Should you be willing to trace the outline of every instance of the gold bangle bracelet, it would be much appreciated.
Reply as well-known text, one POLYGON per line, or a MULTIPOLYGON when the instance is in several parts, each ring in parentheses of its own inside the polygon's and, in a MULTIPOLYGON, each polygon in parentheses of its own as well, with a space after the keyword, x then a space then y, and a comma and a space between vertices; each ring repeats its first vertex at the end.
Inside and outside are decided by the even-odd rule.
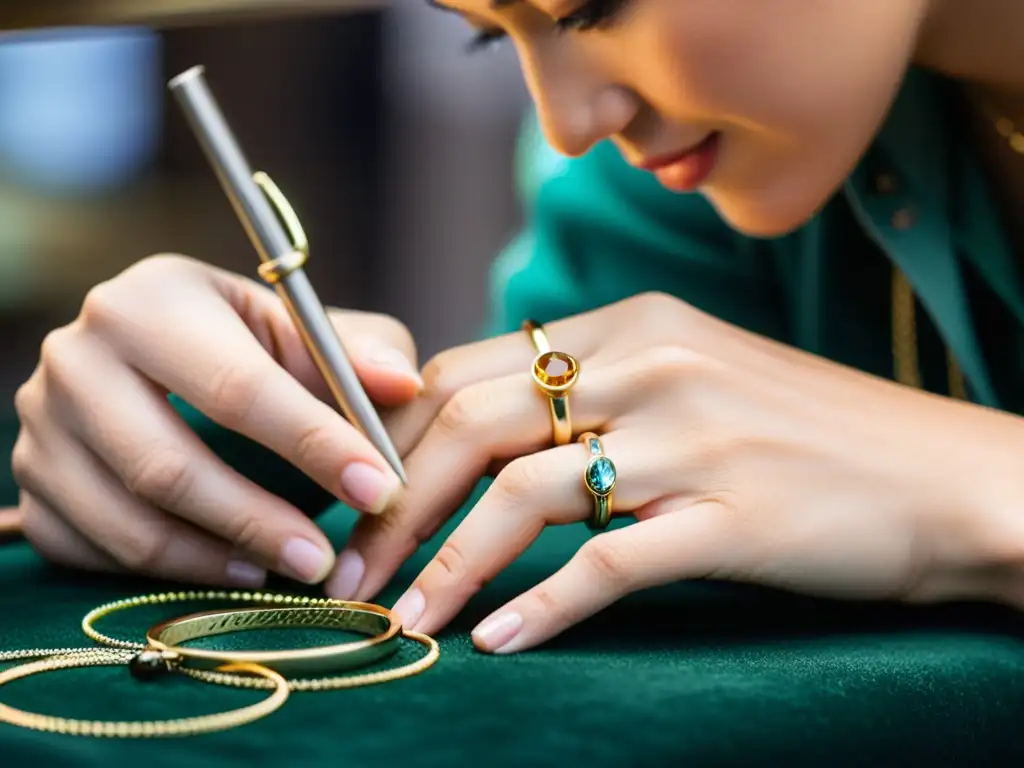
POLYGON ((256 591, 217 591, 188 591, 157 593, 122 599, 103 604, 91 610, 82 618, 81 629, 88 638, 104 646, 142 651, 148 647, 144 643, 116 638, 100 632, 95 628, 95 623, 116 612, 145 606, 170 604, 182 602, 211 602, 216 601, 260 605, 314 607, 344 606, 350 604, 340 600, 276 594, 256 591))
MULTIPOLYGON (((13 725, 33 730, 71 735, 114 738, 164 738, 196 735, 225 730, 247 724, 270 714, 280 708, 289 698, 290 692, 285 678, 273 671, 254 664, 229 664, 221 668, 223 672, 249 672, 266 685, 252 687, 271 687, 274 691, 268 698, 253 705, 226 712, 192 717, 152 721, 103 721, 81 720, 31 713, 0 704, 0 721, 13 725)), ((78 667, 120 665, 129 663, 135 654, 127 650, 101 648, 66 656, 57 656, 23 664, 0 672, 0 686, 31 675, 45 672, 78 667)))
POLYGON ((157 651, 141 659, 140 664, 157 664, 172 658, 189 667, 208 669, 227 663, 253 663, 284 673, 333 672, 372 664, 397 652, 401 633, 401 623, 389 609, 369 604, 352 602, 342 606, 302 607, 252 607, 203 611, 164 621, 151 627, 146 634, 148 652, 157 651), (224 651, 181 647, 184 642, 229 633, 278 628, 319 628, 351 631, 370 636, 365 640, 309 648, 267 651, 224 651))
MULTIPOLYGON (((147 648, 146 644, 112 637, 98 631, 94 625, 106 616, 124 610, 139 607, 197 601, 224 601, 260 605, 318 607, 345 606, 345 601, 330 599, 259 592, 237 591, 183 591, 150 594, 113 601, 96 607, 82 618, 81 627, 86 636, 101 645, 143 652, 147 648)), ((438 644, 430 636, 403 630, 401 637, 427 647, 427 653, 418 659, 399 667, 354 675, 326 677, 289 678, 287 682, 291 691, 323 691, 353 688, 394 681, 419 674, 429 668, 439 659, 440 651, 438 644)), ((266 681, 244 676, 180 666, 174 667, 176 672, 204 682, 243 688, 270 688, 266 681)), ((49 649, 45 655, 82 652, 78 649, 49 649)), ((23 652, 8 652, 8 658, 38 657, 43 654, 27 655, 23 652)))

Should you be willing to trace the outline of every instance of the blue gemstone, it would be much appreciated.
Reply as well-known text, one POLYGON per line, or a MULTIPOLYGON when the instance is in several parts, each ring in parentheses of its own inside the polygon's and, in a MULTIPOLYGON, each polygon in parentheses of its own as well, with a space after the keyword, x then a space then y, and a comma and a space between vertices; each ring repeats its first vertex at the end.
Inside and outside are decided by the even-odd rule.
POLYGON ((589 488, 594 492, 600 495, 606 495, 611 491, 615 483, 616 475, 616 470, 612 461, 604 456, 594 459, 587 468, 586 478, 589 488))

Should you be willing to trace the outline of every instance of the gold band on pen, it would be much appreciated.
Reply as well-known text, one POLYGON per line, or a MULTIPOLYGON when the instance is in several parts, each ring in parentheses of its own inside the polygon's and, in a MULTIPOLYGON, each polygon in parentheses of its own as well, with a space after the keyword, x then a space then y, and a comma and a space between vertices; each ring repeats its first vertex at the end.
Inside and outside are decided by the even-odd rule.
POLYGON ((282 222, 295 250, 277 258, 262 262, 258 268, 258 274, 267 284, 274 285, 295 271, 304 267, 309 257, 309 242, 300 220, 284 194, 267 173, 260 171, 253 174, 253 181, 262 192, 282 222))
POLYGON ((149 651, 160 655, 147 657, 142 661, 154 664, 170 661, 201 669, 215 668, 227 663, 246 663, 255 664, 284 673, 309 673, 332 672, 370 665, 391 655, 398 649, 402 630, 401 622, 389 609, 370 604, 353 602, 342 606, 312 607, 246 607, 199 612, 157 623, 145 634, 149 651), (192 640, 240 631, 269 629, 274 628, 313 628, 343 630, 368 635, 368 639, 310 648, 268 651, 226 651, 198 649, 181 645, 192 640))
POLYGON ((296 251, 309 255, 309 241, 299 218, 284 194, 267 173, 262 171, 257 171, 252 176, 253 182, 263 193, 281 220, 296 251))
POLYGON ((580 369, 578 361, 567 353, 553 351, 542 325, 534 320, 526 320, 523 325, 523 330, 527 332, 537 353, 532 366, 532 376, 538 387, 548 398, 553 430, 553 441, 556 446, 566 445, 572 441, 572 427, 568 393, 576 383, 580 369))

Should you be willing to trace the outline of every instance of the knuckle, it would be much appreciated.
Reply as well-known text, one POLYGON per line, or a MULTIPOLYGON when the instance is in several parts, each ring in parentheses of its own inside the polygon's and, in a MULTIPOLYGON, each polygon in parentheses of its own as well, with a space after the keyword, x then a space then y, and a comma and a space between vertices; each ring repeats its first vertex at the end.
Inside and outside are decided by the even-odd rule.
POLYGON ((643 353, 645 367, 649 370, 671 374, 680 373, 689 373, 699 371, 708 365, 708 359, 703 355, 689 348, 674 344, 665 344, 651 347, 643 353))
POLYGON ((649 343, 663 341, 675 343, 682 339, 689 339, 695 330, 697 313, 696 309, 677 297, 661 291, 649 291, 633 296, 622 304, 622 311, 630 327, 636 328, 636 333, 649 343))
POLYGON ((678 316, 684 304, 680 299, 664 291, 653 290, 640 293, 629 300, 631 312, 637 312, 644 325, 648 327, 663 327, 667 322, 678 316))
POLYGON ((458 391, 448 399, 439 412, 437 418, 438 427, 447 435, 464 434, 472 430, 478 422, 481 413, 479 391, 477 387, 469 387, 458 391))
POLYGON ((719 376, 724 369, 723 364, 703 354, 685 346, 676 344, 663 344, 651 347, 638 354, 629 368, 632 372, 633 383, 637 389, 649 395, 661 394, 668 388, 677 395, 683 394, 692 399, 723 384, 719 376))
POLYGON ((385 544, 388 548, 393 547, 407 556, 413 553, 431 538, 431 533, 422 532, 416 525, 411 525, 407 515, 403 514, 399 507, 384 514, 369 519, 369 524, 372 528, 374 539, 385 544))
POLYGON ((292 459, 295 464, 302 467, 312 466, 323 461, 323 458, 338 454, 333 445, 332 430, 325 424, 318 424, 304 428, 299 434, 296 440, 292 459))
POLYGON ((690 380, 708 375, 713 369, 713 360, 685 346, 674 344, 655 345, 641 353, 639 365, 635 366, 635 370, 642 371, 653 380, 662 383, 666 380, 673 381, 683 378, 690 380))
POLYGON ((155 524, 146 526, 144 530, 140 527, 132 526, 122 531, 120 536, 109 544, 110 554, 117 563, 128 570, 139 573, 158 573, 166 558, 172 539, 172 533, 169 525, 155 524))
POLYGON ((166 295, 169 282, 194 273, 199 265, 195 260, 175 254, 156 254, 139 260, 117 275, 94 286, 85 296, 78 320, 86 327, 97 331, 112 328, 127 315, 139 310, 139 294, 143 294, 147 305, 152 309, 152 302, 166 295))
POLYGON ((193 481, 192 464, 186 452, 175 447, 157 446, 143 453, 129 469, 124 480, 125 487, 134 495, 152 502, 155 506, 167 509, 175 509, 188 494, 193 481))
POLYGON ((605 535, 596 537, 587 541, 579 550, 578 556, 584 565, 605 583, 613 585, 619 588, 626 588, 632 579, 631 559, 616 542, 605 535))
POLYGON ((437 552, 434 558, 435 563, 444 571, 449 581, 463 583, 469 575, 467 560, 457 545, 450 541, 445 541, 437 552))
POLYGON ((36 407, 38 384, 37 378, 33 375, 29 380, 19 386, 14 393, 13 402, 15 412, 22 424, 30 422, 33 418, 36 407))
POLYGON ((266 549, 265 544, 267 540, 266 533, 267 529, 263 522, 257 515, 249 514, 242 514, 231 520, 226 531, 224 532, 224 536, 241 550, 249 552, 260 552, 266 549))
MULTIPOLYGON (((74 363, 76 357, 75 346, 76 342, 74 331, 68 326, 63 326, 47 333, 42 342, 40 349, 40 363, 47 385, 55 388, 60 392, 70 391, 83 373, 74 363)), ((31 394, 26 391, 25 396, 31 394)))
POLYGON ((577 622, 577 618, 562 599, 561 601, 546 585, 539 585, 532 590, 531 596, 538 604, 548 623, 555 626, 569 626, 577 622))
POLYGON ((427 393, 439 399, 446 400, 455 395, 461 389, 461 383, 457 375, 456 356, 452 350, 447 350, 437 354, 429 360, 423 368, 422 375, 427 393))
POLYGON ((244 365, 230 361, 222 363, 209 379, 206 389, 204 400, 216 414, 219 421, 228 429, 237 429, 255 409, 263 389, 262 381, 254 372, 244 365))
POLYGON ((546 481, 546 471, 541 460, 535 456, 524 456, 513 460, 495 477, 494 486, 496 491, 513 503, 536 500, 536 489, 543 487, 546 481))
POLYGON ((12 450, 11 459, 12 476, 19 487, 24 488, 30 484, 35 467, 40 465, 33 460, 33 451, 26 433, 22 431, 19 435, 12 450))
POLYGON ((91 288, 85 295, 79 315, 80 322, 87 328, 99 330, 107 327, 116 322, 123 315, 121 282, 119 278, 114 278, 102 282, 91 288))
POLYGON ((169 277, 190 274, 194 273, 201 263, 189 257, 175 253, 157 253, 146 257, 136 262, 122 272, 115 280, 120 281, 129 279, 133 282, 138 281, 148 284, 162 285, 169 277))

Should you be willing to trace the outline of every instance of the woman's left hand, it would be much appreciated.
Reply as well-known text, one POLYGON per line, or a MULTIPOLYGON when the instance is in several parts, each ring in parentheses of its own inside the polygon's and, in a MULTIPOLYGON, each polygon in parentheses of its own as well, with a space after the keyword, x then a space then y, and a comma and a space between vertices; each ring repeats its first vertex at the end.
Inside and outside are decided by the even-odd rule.
MULTIPOLYGON (((617 469, 613 511, 639 522, 592 537, 563 568, 492 615, 473 631, 478 648, 496 652, 515 652, 541 643, 631 592, 678 580, 708 578, 738 580, 832 597, 898 599, 914 602, 964 597, 1017 599, 1024 581, 1017 572, 1024 553, 1024 474, 1018 470, 1024 431, 1015 417, 923 393, 803 353, 717 320, 672 297, 649 293, 545 327, 553 348, 573 355, 581 363, 578 382, 569 394, 573 433, 596 432, 617 469)), ((427 394, 398 414, 391 431, 405 451, 410 487, 391 511, 359 522, 327 590, 335 597, 367 600, 377 593, 418 546, 432 536, 486 474, 497 473, 493 483, 396 605, 407 629, 434 633, 448 623, 475 593, 524 551, 547 525, 582 524, 592 513, 594 500, 581 480, 590 455, 582 443, 552 447, 552 422, 547 400, 530 375, 535 352, 525 331, 457 348, 440 354, 423 370, 427 394)))

